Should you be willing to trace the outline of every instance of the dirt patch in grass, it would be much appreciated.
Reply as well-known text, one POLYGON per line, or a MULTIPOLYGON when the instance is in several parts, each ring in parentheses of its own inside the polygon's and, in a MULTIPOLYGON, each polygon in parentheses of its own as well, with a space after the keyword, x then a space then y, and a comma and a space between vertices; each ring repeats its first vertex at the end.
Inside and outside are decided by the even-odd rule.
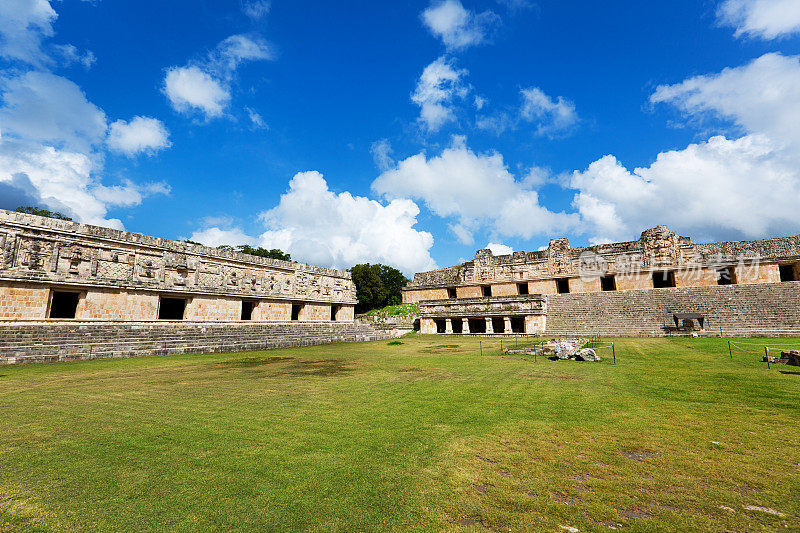
POLYGON ((635 460, 640 462, 644 462, 647 459, 657 456, 657 453, 641 451, 621 451, 619 454, 628 459, 635 460))
POLYGON ((343 359, 325 359, 321 360, 296 360, 285 370, 281 374, 287 375, 304 376, 308 375, 321 376, 330 376, 347 374, 352 372, 352 366, 348 365, 343 359))
POLYGON ((551 493, 551 498, 557 502, 564 505, 571 505, 575 503, 575 500, 558 493, 551 493))
POLYGON ((240 368, 255 367, 296 360, 297 359, 293 357, 277 356, 256 356, 223 361, 215 363, 214 366, 226 368, 240 368))
POLYGON ((474 490, 481 494, 487 494, 488 490, 488 486, 484 484, 474 484, 472 485, 474 490))
POLYGON ((480 523, 478 519, 465 517, 460 517, 454 520, 454 524, 460 526, 469 526, 476 525, 480 523))

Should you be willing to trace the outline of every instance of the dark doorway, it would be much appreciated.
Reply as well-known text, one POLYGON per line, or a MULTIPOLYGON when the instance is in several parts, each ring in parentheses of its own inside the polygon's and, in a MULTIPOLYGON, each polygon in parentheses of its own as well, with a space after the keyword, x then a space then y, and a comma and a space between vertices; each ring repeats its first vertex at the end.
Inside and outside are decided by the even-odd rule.
POLYGON ((503 317, 492 317, 492 328, 495 333, 505 333, 505 322, 503 317))
POLYGON ((53 291, 52 296, 49 318, 66 319, 76 319, 77 307, 79 300, 79 293, 69 292, 61 292, 53 291))
POLYGON ((485 297, 491 297, 492 295, 492 287, 489 285, 485 285, 487 286, 482 286, 482 295, 485 297))
POLYGON ((780 277, 780 281, 785 282, 796 281, 794 273, 794 265, 779 265, 780 277))
POLYGON ((461 318, 456 318, 451 320, 452 327, 453 333, 462 333, 463 329, 463 323, 461 318))
POLYGON ((161 297, 160 300, 158 320, 183 320, 185 312, 186 300, 179 298, 175 298, 161 297))
POLYGON ((457 293, 456 288, 452 288, 452 287, 447 289, 449 299, 456 299, 457 297, 457 293))
POLYGON ((435 321, 437 333, 445 333, 446 331, 446 320, 442 319, 437 319, 435 321))
POLYGON ((524 333, 525 331, 524 321, 524 317, 511 317, 511 325, 512 333, 524 333))
POLYGON ((486 322, 484 318, 472 318, 468 320, 469 325, 470 333, 486 333, 486 322))
POLYGON ((612 275, 606 276, 601 277, 601 287, 602 291, 615 291, 617 290, 616 286, 615 277, 612 275))
POLYGON ((298 304, 294 303, 292 304, 291 313, 291 320, 294 321, 299 321, 301 313, 304 307, 304 305, 302 304, 298 304))
POLYGON ((255 303, 251 301, 243 301, 242 304, 241 316, 241 320, 248 321, 252 320, 252 312, 254 308, 255 303))
POLYGON ((570 293, 569 284, 569 279, 567 278, 556 279, 556 286, 558 294, 570 293))
POLYGON ((332 321, 336 321, 337 319, 337 315, 339 311, 341 306, 337 305, 332 305, 331 308, 331 316, 330 320, 332 321))
POLYGON ((662 271, 658 272, 653 272, 653 278, 652 276, 653 284, 653 288, 668 288, 676 286, 674 272, 670 271, 662 271))
POLYGON ((735 275, 733 267, 726 267, 728 268, 718 269, 717 272, 717 285, 730 285, 735 284, 735 275))
POLYGON ((518 283, 517 286, 519 295, 528 295, 529 293, 528 283, 518 283))

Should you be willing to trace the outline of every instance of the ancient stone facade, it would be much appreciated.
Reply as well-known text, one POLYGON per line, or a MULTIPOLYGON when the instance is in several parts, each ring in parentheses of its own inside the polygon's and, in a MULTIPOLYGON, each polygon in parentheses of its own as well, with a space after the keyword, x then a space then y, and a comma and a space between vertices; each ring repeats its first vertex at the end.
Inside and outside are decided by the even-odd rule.
POLYGON ((130 321, 181 320, 203 322, 353 322, 356 290, 348 272, 265 258, 99 227, 0 210, 0 321, 37 320, 130 321))
POLYGON ((725 321, 736 320, 738 331, 756 335, 758 331, 788 334, 783 327, 785 299, 775 309, 769 309, 769 294, 793 294, 797 299, 800 276, 800 236, 749 241, 694 244, 689 237, 681 237, 662 225, 645 231, 637 241, 572 248, 567 239, 553 239, 546 250, 494 256, 489 249, 478 251, 474 260, 452 267, 417 274, 403 292, 403 302, 419 302, 421 311, 421 331, 430 333, 449 332, 454 321, 462 323, 461 332, 482 332, 521 333, 519 323, 498 331, 494 307, 509 298, 517 298, 517 303, 504 308, 504 316, 525 315, 524 333, 595 332, 609 334, 664 334, 668 329, 665 315, 700 310, 715 316, 707 327, 724 326, 725 321), (749 313, 754 317, 773 316, 771 324, 760 320, 758 328, 743 328, 741 322, 746 321, 749 313), (730 292, 730 300, 726 300, 730 318, 713 310, 721 305, 717 295, 730 292), (646 327, 619 328, 619 321, 648 323, 646 327), (566 301, 573 302, 580 311, 572 314, 561 304, 566 301), (753 290, 730 291, 731 286, 755 286, 753 290), (625 306, 619 302, 661 302, 662 303, 625 306), (520 312, 521 302, 537 302, 529 309, 520 312), (495 328, 488 329, 489 319, 493 317, 495 328), (605 307, 606 301, 615 303, 616 307, 605 307), (622 315, 610 317, 616 308, 622 315), (669 299, 669 294, 687 297, 669 299), (486 329, 480 325, 481 319, 487 323, 486 329))

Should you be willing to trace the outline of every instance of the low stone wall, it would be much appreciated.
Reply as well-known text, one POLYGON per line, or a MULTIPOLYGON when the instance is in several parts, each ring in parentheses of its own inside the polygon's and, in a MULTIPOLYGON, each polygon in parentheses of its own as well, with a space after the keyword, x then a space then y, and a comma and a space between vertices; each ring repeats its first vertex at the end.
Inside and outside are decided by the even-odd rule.
POLYGON ((379 331, 367 325, 350 323, 230 323, 214 324, 193 322, 10 322, 0 323, 0 364, 30 363, 116 357, 123 357, 193 353, 229 352, 324 344, 335 342, 355 342, 387 339, 395 336, 389 331, 379 331))
POLYGON ((696 312, 705 315, 705 334, 719 334, 721 328, 724 336, 800 336, 800 282, 785 282, 747 285, 656 289, 574 294, 547 295, 546 335, 584 335, 597 334, 609 336, 659 336, 667 334, 664 325, 673 312, 696 312))

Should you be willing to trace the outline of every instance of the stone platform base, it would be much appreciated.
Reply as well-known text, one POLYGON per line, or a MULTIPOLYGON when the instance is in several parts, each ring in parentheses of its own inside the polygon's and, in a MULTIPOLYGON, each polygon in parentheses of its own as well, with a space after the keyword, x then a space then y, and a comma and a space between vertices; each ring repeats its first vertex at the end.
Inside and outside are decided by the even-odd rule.
POLYGON ((394 336, 391 332, 377 330, 367 325, 351 323, 299 323, 295 322, 269 323, 215 323, 181 322, 0 322, 0 364, 16 364, 117 357, 245 351, 287 347, 317 345, 336 342, 355 342, 388 339, 394 336))

